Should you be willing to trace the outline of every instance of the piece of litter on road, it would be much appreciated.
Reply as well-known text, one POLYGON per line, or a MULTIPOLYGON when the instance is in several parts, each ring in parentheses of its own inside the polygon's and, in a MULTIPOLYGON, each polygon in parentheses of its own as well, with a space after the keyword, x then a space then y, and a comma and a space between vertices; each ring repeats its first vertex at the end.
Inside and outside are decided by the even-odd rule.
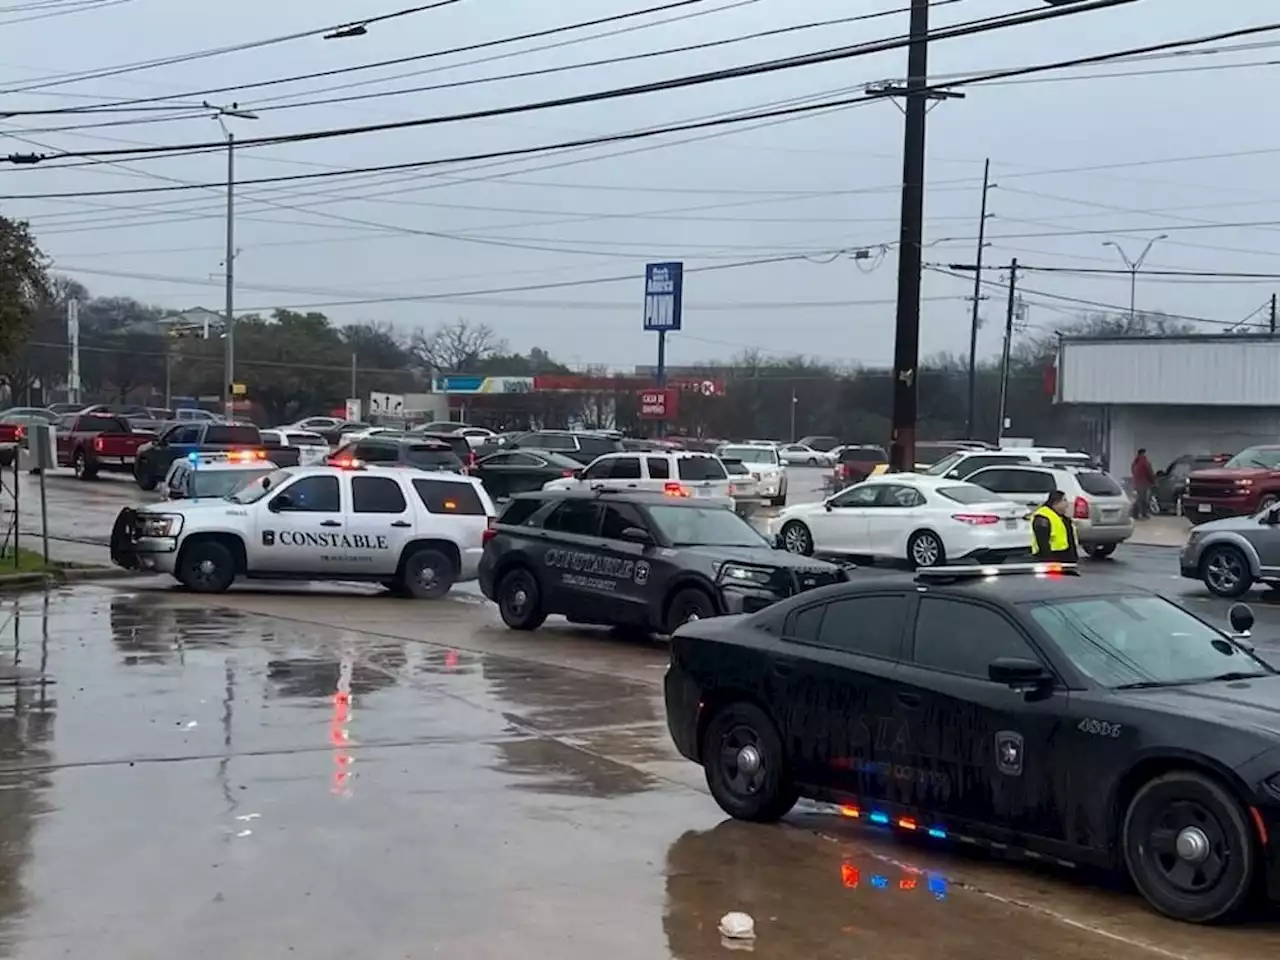
POLYGON ((243 838, 252 835, 253 830, 249 829, 245 829, 240 831, 236 835, 237 838, 243 838))
POLYGON ((755 939, 734 939, 726 936, 722 936, 720 942, 722 947, 727 950, 738 951, 753 952, 755 948, 755 939))
POLYGON ((251 814, 240 815, 236 817, 236 820, 241 821, 251 821, 260 818, 261 814, 257 813, 249 813, 251 814))
POLYGON ((725 938, 740 940, 749 940, 754 939, 755 935, 753 918, 748 914, 736 911, 725 914, 721 919, 719 925, 719 931, 725 938))
POLYGON ((186 724, 186 728, 189 729, 197 727, 198 722, 193 720, 194 721, 190 721, 186 724))

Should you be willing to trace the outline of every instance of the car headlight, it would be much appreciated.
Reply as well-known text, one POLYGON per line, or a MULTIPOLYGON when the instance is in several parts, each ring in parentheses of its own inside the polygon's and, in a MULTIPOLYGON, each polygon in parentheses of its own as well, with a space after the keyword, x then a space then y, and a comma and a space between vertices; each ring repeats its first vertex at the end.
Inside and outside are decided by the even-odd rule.
POLYGON ((734 563, 726 563, 720 572, 722 580, 733 583, 763 585, 768 584, 772 577, 773 571, 768 568, 763 568, 734 563))
POLYGON ((176 536, 182 527, 182 517, 178 515, 161 514, 159 515, 143 515, 139 517, 138 523, 139 535, 144 538, 163 538, 176 536))
POLYGON ((1270 795, 1280 801, 1280 773, 1277 773, 1263 781, 1263 786, 1270 795))

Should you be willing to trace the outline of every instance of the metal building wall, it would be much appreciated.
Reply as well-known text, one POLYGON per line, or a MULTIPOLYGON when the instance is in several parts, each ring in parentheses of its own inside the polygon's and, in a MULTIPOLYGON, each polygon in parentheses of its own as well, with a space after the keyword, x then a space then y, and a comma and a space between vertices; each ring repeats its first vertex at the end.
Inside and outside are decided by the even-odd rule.
POLYGON ((1140 446, 1147 449, 1149 458, 1156 469, 1164 469, 1175 458, 1185 453, 1236 453, 1249 446, 1264 444, 1280 444, 1280 408, 1264 409, 1252 408, 1131 405, 1111 407, 1110 412, 1110 437, 1108 450, 1112 474, 1119 478, 1127 478, 1132 460, 1140 446))
POLYGON ((1057 372, 1058 401, 1065 403, 1116 405, 1162 404, 1263 407, 1280 407, 1280 338, 1248 336, 1207 336, 1174 338, 1064 339, 1060 345, 1057 372))

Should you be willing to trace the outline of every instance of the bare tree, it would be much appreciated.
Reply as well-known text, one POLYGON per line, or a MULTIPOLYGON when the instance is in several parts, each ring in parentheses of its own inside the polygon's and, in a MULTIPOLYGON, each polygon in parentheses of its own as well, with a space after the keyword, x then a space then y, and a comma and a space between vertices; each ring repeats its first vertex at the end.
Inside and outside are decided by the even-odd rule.
POLYGON ((46 269, 49 262, 32 237, 27 222, 10 220, 0 217, 0 362, 7 366, 27 340, 38 310, 51 299, 49 279, 46 269))
POLYGON ((420 330, 413 335, 410 345, 410 351, 416 361, 431 370, 446 373, 473 372, 478 364, 507 349, 505 342, 498 338, 490 327, 484 324, 472 324, 461 318, 450 324, 442 326, 429 335, 420 330))

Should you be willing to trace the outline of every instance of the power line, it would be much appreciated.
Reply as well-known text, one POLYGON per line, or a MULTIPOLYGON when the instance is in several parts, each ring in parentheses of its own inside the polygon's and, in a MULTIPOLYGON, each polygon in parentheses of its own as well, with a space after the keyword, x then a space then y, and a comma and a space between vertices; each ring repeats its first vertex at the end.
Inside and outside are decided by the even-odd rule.
MULTIPOLYGON (((34 13, 28 16, 11 19, 0 19, 0 27, 6 27, 28 22, 37 21, 76 14, 96 11, 133 2, 135 0, 86 0, 80 3, 61 5, 42 13, 34 13)), ((20 7, 13 7, 6 10, 20 10, 20 7)), ((31 9, 42 9, 33 5, 31 9)), ((0 14, 6 12, 0 9, 0 14)))
MULTIPOLYGON (((244 180, 241 184, 265 184, 412 169, 501 158, 511 158, 549 151, 641 139, 662 134, 703 129, 774 117, 790 116, 881 101, 879 95, 864 95, 819 103, 746 114, 734 117, 672 125, 640 132, 603 135, 532 147, 514 148, 471 155, 331 171, 244 180)), ((1025 75, 1093 62, 1101 62, 1139 50, 1168 49, 1214 41, 1224 37, 1280 29, 1280 23, 1262 27, 1253 27, 1209 37, 1193 38, 1069 60, 1023 67, 1014 70, 983 74, 968 79, 947 83, 947 87, 965 86, 1002 76, 1025 75)), ((125 188, 110 190, 0 196, 7 200, 60 199, 99 196, 144 194, 219 186, 212 183, 150 188, 125 188)), ((1097 0, 1108 3, 1131 2, 1133 0, 1097 0)), ((141 150, 122 151, 135 155, 141 150)), ((51 169, 65 169, 66 164, 51 169)), ((308 136, 315 139, 319 133, 308 136)))
POLYGON ((294 40, 331 34, 336 35, 356 28, 454 5, 463 0, 434 0, 434 2, 406 8, 360 20, 346 22, 224 47, 202 50, 170 57, 132 63, 110 68, 54 75, 27 85, 0 90, 0 94, 21 93, 90 80, 95 80, 200 60, 227 54, 262 48, 294 40))
MULTIPOLYGON (((852 59, 908 46, 909 38, 900 36, 852 45, 650 82, 587 92, 568 96, 459 113, 247 139, 238 141, 238 148, 287 144, 493 118, 684 89, 706 84, 772 74, 777 72, 852 59)), ((958 38, 1103 9, 1134 0, 1087 0, 1084 4, 1067 8, 1056 7, 981 19, 933 31, 928 38, 933 42, 958 38)), ((117 148, 68 152, 37 158, 41 160, 175 154, 224 149, 223 141, 202 141, 145 148, 117 148)), ((1280 23, 1195 39, 1197 43, 1278 30, 1280 23)), ((1055 67, 1111 59, 1105 56, 1068 61, 1055 67)), ((1156 45, 1148 49, 1166 49, 1188 44, 1184 42, 1156 45)), ((1040 68, 1019 68, 1016 75, 1033 72, 1040 68)), ((995 75, 1004 76, 1010 71, 998 71, 995 75)), ((31 159, 23 158, 16 162, 30 163, 31 159)))

